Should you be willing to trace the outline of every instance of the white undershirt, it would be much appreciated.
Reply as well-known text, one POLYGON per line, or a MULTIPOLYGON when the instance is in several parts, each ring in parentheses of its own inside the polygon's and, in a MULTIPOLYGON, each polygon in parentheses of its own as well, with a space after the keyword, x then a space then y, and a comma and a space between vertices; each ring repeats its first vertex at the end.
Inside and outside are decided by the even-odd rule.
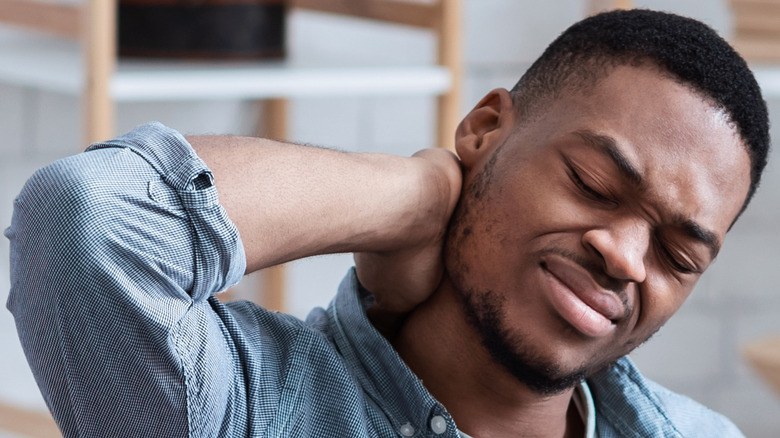
MULTIPOLYGON (((596 438, 596 428, 595 407, 591 392, 587 383, 583 380, 575 389, 573 396, 573 400, 578 411, 585 426, 585 438, 596 438)), ((461 438, 473 438, 468 435, 458 430, 461 438)))

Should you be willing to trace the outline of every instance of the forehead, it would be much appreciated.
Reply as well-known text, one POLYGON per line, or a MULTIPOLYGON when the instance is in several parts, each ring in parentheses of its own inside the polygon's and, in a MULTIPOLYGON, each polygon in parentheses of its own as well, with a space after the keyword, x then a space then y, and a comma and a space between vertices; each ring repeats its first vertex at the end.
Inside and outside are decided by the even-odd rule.
MULTIPOLYGON (((584 132, 613 141, 612 145, 644 181, 646 199, 653 199, 667 216, 694 219, 723 235, 728 229, 741 208, 749 187, 749 158, 744 145, 727 115, 691 89, 661 74, 653 68, 620 66, 586 91, 563 96, 550 103, 549 107, 530 123, 518 124, 517 139, 527 139, 529 148, 545 146, 571 153, 575 153, 597 165, 622 167, 608 149, 580 134, 584 132)), ((637 178, 626 175, 628 180, 637 178)))

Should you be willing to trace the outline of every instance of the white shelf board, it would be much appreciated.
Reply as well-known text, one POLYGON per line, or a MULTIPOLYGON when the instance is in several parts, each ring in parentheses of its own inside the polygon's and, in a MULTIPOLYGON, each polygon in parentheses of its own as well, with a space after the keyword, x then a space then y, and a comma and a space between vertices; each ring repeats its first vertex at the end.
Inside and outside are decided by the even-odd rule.
MULTIPOLYGON (((193 100, 214 99, 248 99, 372 95, 438 95, 448 91, 452 77, 446 68, 434 65, 424 66, 363 66, 343 63, 338 65, 332 61, 328 64, 306 63, 289 61, 203 62, 121 60, 110 84, 112 97, 118 102, 193 100)), ((53 39, 28 36, 0 38, 0 82, 57 92, 78 95, 83 87, 82 57, 75 43, 53 39)))

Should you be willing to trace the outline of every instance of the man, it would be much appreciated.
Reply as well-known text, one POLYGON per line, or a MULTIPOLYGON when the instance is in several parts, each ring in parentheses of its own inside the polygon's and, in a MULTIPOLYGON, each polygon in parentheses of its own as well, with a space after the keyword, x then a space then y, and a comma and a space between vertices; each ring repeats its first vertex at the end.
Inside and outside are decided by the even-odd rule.
POLYGON ((605 13, 572 26, 548 48, 512 91, 492 90, 462 121, 455 136, 459 163, 445 151, 425 151, 411 158, 343 153, 239 137, 184 137, 160 124, 150 124, 37 172, 16 201, 13 223, 7 232, 12 244, 12 291, 7 305, 15 315, 22 344, 47 402, 66 436, 568 436, 739 436, 730 421, 643 378, 624 355, 651 336, 683 303, 757 188, 768 150, 767 115, 757 84, 742 60, 710 28, 692 20, 647 10, 605 13), (245 272, 317 253, 356 251, 356 271, 349 272, 330 308, 314 310, 305 323, 246 303, 221 304, 212 294, 236 282, 245 272))

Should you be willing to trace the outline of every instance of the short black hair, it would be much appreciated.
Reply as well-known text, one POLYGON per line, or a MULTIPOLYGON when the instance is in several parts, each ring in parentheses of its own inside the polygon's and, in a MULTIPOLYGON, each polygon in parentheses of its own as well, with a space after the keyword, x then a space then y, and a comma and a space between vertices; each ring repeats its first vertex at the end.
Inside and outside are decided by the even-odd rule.
POLYGON ((744 211, 758 187, 770 146, 768 112, 758 84, 745 61, 733 48, 710 27, 696 20, 664 12, 636 9, 632 10, 616 10, 591 16, 571 26, 552 42, 512 89, 512 96, 520 111, 531 112, 563 92, 589 87, 618 65, 642 65, 649 62, 660 68, 674 79, 698 92, 727 114, 746 146, 751 162, 751 182, 748 194, 740 212, 744 211))

